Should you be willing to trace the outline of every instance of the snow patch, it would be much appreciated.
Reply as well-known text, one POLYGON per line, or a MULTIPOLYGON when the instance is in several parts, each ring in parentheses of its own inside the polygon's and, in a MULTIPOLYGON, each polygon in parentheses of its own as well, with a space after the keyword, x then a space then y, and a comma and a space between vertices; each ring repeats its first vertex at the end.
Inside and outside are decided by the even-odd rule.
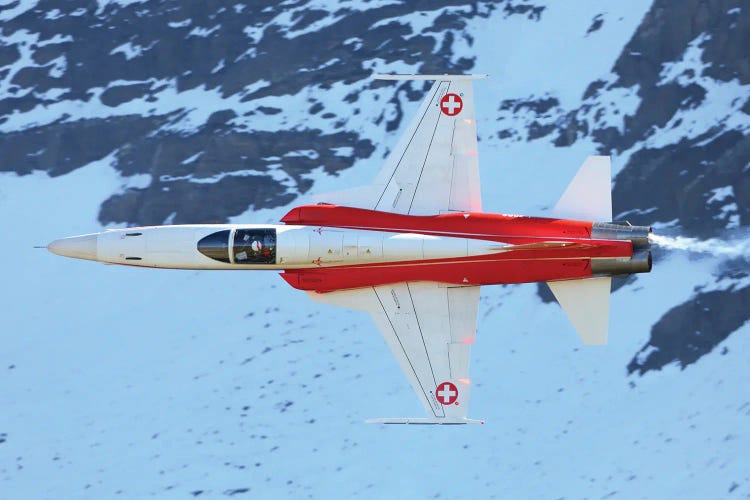
POLYGON ((7 74, 0 82, 0 95, 12 95, 15 97, 21 97, 31 92, 31 89, 22 89, 17 85, 12 82, 17 73, 26 67, 39 67, 33 60, 33 47, 37 44, 39 37, 39 33, 33 33, 25 29, 20 29, 8 36, 0 36, 0 44, 5 45, 15 45, 21 56, 9 67, 7 74))
POLYGON ((352 45, 352 51, 356 52, 360 50, 363 44, 363 40, 359 37, 351 37, 342 42, 342 46, 345 46, 352 45))
POLYGON ((625 133, 625 121, 628 116, 633 116, 636 112, 641 103, 641 99, 638 94, 640 88, 639 84, 628 88, 620 87, 616 87, 608 90, 599 96, 591 98, 596 100, 597 105, 583 113, 582 116, 588 118, 590 128, 601 128, 614 127, 621 133, 625 133))
POLYGON ((181 164, 184 165, 189 164, 194 162, 201 157, 204 153, 205 152, 201 151, 197 153, 182 161, 181 164))
POLYGON ((302 68, 298 71, 303 72, 309 72, 320 71, 335 64, 339 62, 339 58, 333 58, 313 68, 302 68))
POLYGON ((222 70, 225 66, 225 61, 226 60, 222 59, 217 64, 211 71, 212 74, 214 74, 222 70))
POLYGON ((710 67, 710 64, 703 62, 703 45, 711 39, 711 35, 707 33, 702 33, 689 43, 682 56, 681 60, 673 62, 663 63, 661 71, 659 85, 663 85, 667 83, 674 82, 678 83, 683 86, 687 86, 701 76, 706 68, 710 67), (689 76, 692 72, 693 76, 689 76))
POLYGON ((128 61, 129 60, 141 56, 144 52, 152 48, 157 42, 154 42, 148 46, 145 47, 131 42, 127 42, 113 49, 110 53, 111 56, 118 53, 122 53, 128 61))
POLYGON ((248 26, 243 29, 243 33, 249 38, 251 44, 256 45, 262 38, 266 27, 265 23, 253 26, 248 26))
MULTIPOLYGON (((0 214, 25 214, 3 219, 10 244, 0 246, 8 266, 3 279, 15 285, 2 324, 15 334, 6 336, 0 357, 3 430, 9 436, 0 455, 5 487, 21 498, 76 497, 88 485, 87 495, 141 497, 205 491, 209 496, 251 484, 256 497, 420 497, 437 492, 445 498, 488 498, 500 491, 509 498, 589 497, 639 497, 646 491, 655 498, 714 498, 746 474, 749 439, 745 430, 750 409, 745 389, 750 383, 746 353, 750 351, 750 326, 746 325, 723 342, 728 353, 712 352, 684 371, 672 366, 643 377, 625 375, 625 365, 649 339, 650 328, 670 308, 690 299, 696 286, 714 279, 711 253, 692 260, 688 252, 673 252, 655 264, 655 270, 612 294, 610 345, 600 350, 583 347, 558 306, 540 306, 534 286, 482 287, 478 340, 472 353, 473 416, 487 419, 487 426, 442 429, 366 426, 360 422, 389 408, 406 416, 423 412, 368 315, 314 304, 270 272, 223 273, 146 270, 61 259, 44 251, 17 251, 52 238, 100 229, 97 219, 100 204, 127 182, 105 160, 54 179, 38 172, 23 177, 0 173, 0 214), (445 455, 478 467, 455 467, 445 481, 445 455), (585 460, 571 460, 570 450, 585 450, 585 460), (55 413, 39 411, 40 400, 55 413), (347 480, 330 481, 338 473, 347 480)), ((586 84, 605 75, 618 55, 608 47, 650 6, 643 2, 609 2, 609 21, 583 45, 569 33, 586 33, 590 12, 601 10, 601 2, 550 4, 539 24, 504 31, 522 16, 510 16, 498 31, 502 12, 471 24, 477 34, 477 71, 493 73, 497 79, 474 84, 480 141, 482 187, 486 211, 535 213, 554 203, 594 144, 586 138, 566 149, 545 142, 511 143, 493 138, 498 102, 509 97, 552 94, 578 102, 586 84), (478 42, 494 38, 507 42, 505 51, 478 42)), ((401 98, 405 116, 398 131, 390 133, 374 123, 390 96, 365 90, 367 84, 326 89, 311 88, 290 97, 286 125, 336 130, 328 121, 308 116, 309 98, 316 98, 379 146, 374 156, 333 177, 314 169, 315 189, 358 186, 381 167, 383 153, 395 144, 418 104, 401 98), (350 91, 362 91, 354 105, 341 100, 350 91)), ((276 222, 289 206, 249 212, 233 220, 276 222)), ((272 175, 285 178, 278 163, 272 175)))
POLYGON ((163 222, 163 225, 172 225, 177 214, 177 212, 173 212, 168 216, 167 216, 163 222))
POLYGON ((302 150, 291 151, 285 154, 285 156, 290 157, 306 157, 310 159, 315 159, 319 158, 319 154, 316 150, 310 149, 302 150))
POLYGON ((149 174, 137 174, 132 176, 124 178, 125 182, 122 187, 125 189, 144 189, 150 186, 152 182, 152 176, 149 174))
POLYGON ((210 28, 198 27, 193 28, 188 34, 187 36, 193 36, 206 38, 221 28, 220 23, 210 28))
POLYGON ((720 202, 726 199, 727 197, 734 196, 733 191, 733 187, 730 185, 714 189, 708 192, 712 195, 707 199, 706 203, 720 202))
MULTIPOLYGON (((313 32, 321 30, 338 22, 352 11, 365 11, 399 3, 395 0, 352 1, 348 0, 312 0, 299 7, 292 3, 294 8, 278 9, 282 11, 265 26, 278 26, 286 38, 291 39, 313 32), (295 27, 303 17, 305 12, 324 11, 328 14, 320 19, 300 29, 295 27)), ((259 38, 252 37, 256 42, 259 38)), ((285 2, 280 6, 287 6, 285 2)))
POLYGON ((455 12, 470 13, 472 9, 471 5, 458 7, 452 6, 447 6, 436 9, 419 11, 397 17, 383 19, 378 21, 371 25, 371 29, 382 27, 392 23, 410 26, 412 35, 406 37, 407 40, 419 35, 431 35, 435 33, 434 31, 430 33, 424 33, 429 28, 434 27, 436 19, 442 14, 455 12))
POLYGON ((62 55, 58 57, 47 63, 47 65, 52 67, 49 70, 49 75, 53 78, 61 78, 64 74, 67 67, 67 61, 66 56, 62 55))
POLYGON ((399 60, 387 62, 381 58, 374 58, 362 61, 363 68, 372 72, 372 73, 387 74, 413 74, 418 73, 419 63, 413 63, 409 64, 399 60))
POLYGON ((159 177, 159 181, 163 183, 167 182, 184 181, 197 184, 214 184, 228 177, 247 177, 270 176, 268 171, 247 169, 248 170, 240 170, 222 173, 207 177, 195 177, 191 174, 181 176, 163 175, 159 177))
MULTIPOLYGON (((698 84, 706 90, 705 98, 699 106, 681 110, 661 129, 655 131, 642 147, 659 147, 686 139, 691 139, 714 127, 718 127, 720 134, 730 130, 750 130, 750 122, 740 110, 750 92, 750 85, 742 85, 737 78, 727 82, 715 80, 702 74, 707 65, 702 61, 702 42, 710 38, 706 35, 700 35, 690 43, 681 60, 671 66, 666 65, 662 73, 664 83, 672 79, 681 85, 698 84)), ((708 137, 701 144, 709 143, 715 137, 708 137)))
POLYGON ((539 21, 530 21, 524 16, 510 16, 500 21, 501 12, 472 21, 473 47, 464 55, 476 58, 476 71, 490 74, 492 78, 488 86, 496 96, 495 103, 508 99, 527 100, 528 96, 551 94, 558 98, 564 109, 577 109, 581 104, 583 94, 591 82, 606 78, 611 72, 611 68, 651 5, 651 0, 638 0, 630 2, 606 2, 608 21, 597 31, 586 36, 592 12, 602 12, 603 3, 595 0, 582 0, 574 2, 537 2, 546 7, 539 21))
POLYGON ((659 349, 652 345, 648 345, 644 350, 639 352, 636 356, 636 361, 639 365, 643 365, 651 354, 659 351, 659 349))
POLYGON ((167 25, 171 28, 182 28, 190 26, 192 23, 192 19, 188 18, 182 21, 175 21, 167 23, 167 25))
POLYGON ((96 0, 98 5, 96 15, 101 14, 108 5, 117 5, 121 7, 127 7, 131 5, 136 4, 145 3, 150 0, 96 0))
POLYGON ((298 14, 305 11, 309 11, 315 9, 318 2, 312 1, 299 9, 288 9, 284 10, 271 21, 268 26, 276 25, 287 39, 293 39, 306 34, 318 31, 339 21, 344 17, 344 14, 337 16, 331 13, 334 12, 327 7, 320 9, 329 12, 326 16, 302 28, 294 28, 299 22, 298 14), (297 17, 296 21, 292 20, 297 17))
POLYGON ((96 118, 104 118, 137 114, 143 116, 160 116, 180 112, 179 116, 163 128, 167 130, 188 131, 195 130, 204 124, 210 115, 218 109, 232 109, 241 111, 256 108, 255 102, 242 102, 242 97, 248 92, 267 86, 268 82, 262 80, 248 86, 243 92, 226 97, 222 96, 220 88, 207 89, 204 85, 179 93, 174 79, 164 80, 150 79, 145 81, 132 81, 118 80, 110 82, 107 88, 97 87, 90 89, 91 98, 87 101, 79 101, 68 100, 51 104, 38 105, 30 111, 10 114, 5 122, 0 124, 0 132, 6 132, 25 129, 30 127, 44 125, 60 120, 69 121, 96 118), (114 107, 103 107, 100 103, 100 96, 109 87, 126 84, 150 82, 153 87, 164 87, 161 91, 151 96, 145 96, 131 100, 114 107))
POLYGON ((65 16, 64 15, 59 9, 52 9, 46 13, 44 17, 44 19, 49 20, 55 20, 65 16))
POLYGON ((67 35, 55 34, 53 37, 36 42, 36 47, 43 47, 48 45, 59 44, 75 41, 72 35, 67 35))
POLYGON ((334 155, 342 157, 350 157, 354 155, 354 149, 348 146, 345 146, 341 147, 331 148, 331 150, 334 154, 334 155))
MULTIPOLYGON (((633 152, 645 149, 658 149, 682 141, 695 139, 709 131, 716 131, 695 144, 701 146, 708 144, 718 136, 732 130, 738 130, 746 133, 750 128, 750 122, 741 109, 750 91, 750 85, 742 85, 737 78, 726 82, 704 76, 702 71, 710 65, 703 62, 701 45, 711 37, 702 33, 691 42, 679 61, 664 64, 662 70, 660 84, 677 83, 682 86, 697 85, 705 89, 705 95, 700 104, 681 108, 663 127, 651 130, 647 138, 636 143, 627 151, 621 153, 621 165, 625 165, 633 152)), ((617 175, 618 169, 613 168, 613 175, 617 175)))
POLYGON ((722 218, 727 219, 726 228, 729 229, 735 229, 740 227, 741 220, 740 219, 739 209, 736 201, 725 205, 721 208, 721 212, 722 218))
MULTIPOLYGON (((15 5, 0 11, 0 21, 8 21, 12 19, 25 13, 26 12, 35 8, 39 2, 39 0, 20 0, 15 3, 15 5)), ((11 1, 10 4, 14 3, 11 1)))

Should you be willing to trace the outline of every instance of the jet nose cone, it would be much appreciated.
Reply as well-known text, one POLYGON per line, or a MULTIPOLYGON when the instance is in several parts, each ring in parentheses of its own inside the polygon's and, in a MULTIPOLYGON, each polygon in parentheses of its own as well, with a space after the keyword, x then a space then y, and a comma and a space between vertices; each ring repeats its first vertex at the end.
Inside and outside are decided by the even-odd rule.
POLYGON ((97 260, 97 234, 89 234, 85 235, 65 238, 56 240, 50 243, 47 247, 49 251, 55 254, 67 257, 90 260, 97 260))

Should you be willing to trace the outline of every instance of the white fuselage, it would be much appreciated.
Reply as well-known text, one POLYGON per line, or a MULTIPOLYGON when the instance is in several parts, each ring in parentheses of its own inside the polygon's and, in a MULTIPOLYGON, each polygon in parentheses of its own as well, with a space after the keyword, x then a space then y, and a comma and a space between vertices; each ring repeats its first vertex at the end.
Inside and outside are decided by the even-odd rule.
POLYGON ((161 268, 194 269, 293 269, 404 261, 417 261, 435 259, 448 259, 495 253, 508 246, 502 243, 465 238, 310 226, 226 224, 222 225, 187 225, 144 227, 109 230, 99 233, 58 240, 49 246, 54 253, 108 263, 161 268), (249 262, 246 249, 256 248, 253 241, 240 242, 240 237, 254 230, 265 231, 274 234, 272 254, 267 241, 257 243, 258 250, 265 253, 264 262, 249 262), (226 241, 226 249, 217 250, 227 257, 221 261, 206 255, 205 248, 199 252, 199 243, 205 238, 219 233, 218 241, 226 241))

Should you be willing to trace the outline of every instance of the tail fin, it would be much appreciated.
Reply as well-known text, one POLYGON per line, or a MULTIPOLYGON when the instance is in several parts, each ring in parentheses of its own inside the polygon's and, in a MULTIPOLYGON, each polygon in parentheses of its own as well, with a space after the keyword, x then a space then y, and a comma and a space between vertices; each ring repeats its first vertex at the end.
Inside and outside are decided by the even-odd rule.
POLYGON ((596 345, 607 345, 611 281, 611 277, 600 277, 596 278, 549 282, 548 285, 585 344, 596 345))
MULTIPOLYGON (((551 282, 548 285, 585 344, 602 345, 607 344, 611 281, 610 277, 551 282)), ((552 212, 555 217, 570 219, 597 221, 612 221, 611 184, 610 156, 589 156, 585 161, 555 206, 552 212)))
POLYGON ((555 217, 580 220, 603 221, 612 221, 611 184, 610 156, 589 156, 585 161, 572 181, 554 208, 552 212, 555 217))

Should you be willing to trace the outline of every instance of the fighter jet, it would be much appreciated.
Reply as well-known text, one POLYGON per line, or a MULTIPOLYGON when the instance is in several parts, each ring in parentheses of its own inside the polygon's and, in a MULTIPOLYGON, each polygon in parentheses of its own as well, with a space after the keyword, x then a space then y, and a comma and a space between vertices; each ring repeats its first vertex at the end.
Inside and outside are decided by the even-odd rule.
POLYGON ((473 82, 487 75, 373 75, 379 79, 435 81, 403 136, 371 185, 321 196, 318 203, 293 208, 275 225, 240 224, 156 226, 115 229, 53 241, 47 248, 55 254, 106 263, 157 268, 245 270, 275 270, 294 288, 304 291, 315 301, 369 312, 425 409, 427 418, 378 418, 367 422, 387 424, 459 424, 484 423, 467 417, 472 382, 469 373, 470 350, 475 341, 480 286, 546 281, 585 344, 607 344, 611 276, 650 272, 652 265, 649 241, 650 228, 612 221, 610 157, 589 156, 552 210, 552 218, 483 213, 480 190, 473 82))

